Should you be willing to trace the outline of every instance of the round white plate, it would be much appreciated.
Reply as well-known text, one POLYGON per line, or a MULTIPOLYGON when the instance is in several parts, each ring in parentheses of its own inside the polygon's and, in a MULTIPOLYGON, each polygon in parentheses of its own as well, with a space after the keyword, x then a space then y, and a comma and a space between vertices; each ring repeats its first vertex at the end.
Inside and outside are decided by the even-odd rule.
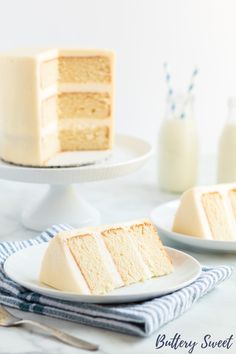
POLYGON ((174 219, 175 214, 179 205, 179 200, 175 200, 164 204, 152 210, 151 214, 151 218, 153 222, 157 227, 159 233, 161 237, 165 237, 179 244, 193 248, 199 249, 203 249, 208 251, 227 252, 236 252, 236 241, 225 241, 209 240, 177 233, 172 231, 172 227, 174 219))
POLYGON ((144 140, 136 137, 120 134, 115 135, 115 142, 111 157, 99 163, 91 165, 70 167, 29 167, 10 164, 0 160, 0 178, 5 179, 29 183, 69 184, 71 183, 86 182, 113 178, 123 176, 132 172, 143 166, 152 153, 152 148, 151 144, 144 140))
POLYGON ((143 283, 139 283, 117 289, 107 295, 80 295, 75 293, 60 291, 40 283, 38 279, 41 264, 44 253, 47 247, 47 243, 29 247, 15 253, 7 259, 4 265, 4 269, 7 275, 16 282, 28 289, 33 291, 51 297, 71 301, 95 303, 125 303, 144 300, 164 295, 177 290, 193 282, 201 274, 201 265, 192 257, 180 251, 170 248, 166 249, 173 262, 174 270, 171 274, 161 277, 148 280, 143 283))

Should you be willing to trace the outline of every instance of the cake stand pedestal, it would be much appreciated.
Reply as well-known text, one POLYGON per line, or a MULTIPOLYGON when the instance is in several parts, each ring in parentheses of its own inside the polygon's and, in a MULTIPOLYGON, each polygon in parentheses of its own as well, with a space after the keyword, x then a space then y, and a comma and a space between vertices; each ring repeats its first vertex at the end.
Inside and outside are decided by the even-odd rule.
POLYGON ((68 185, 50 185, 45 195, 34 203, 25 208, 22 214, 22 222, 25 227, 28 228, 39 231, 44 230, 51 225, 61 223, 65 224, 66 223, 71 225, 80 227, 90 225, 97 225, 100 221, 100 213, 78 194, 76 187, 73 183, 68 185))
POLYGON ((0 161, 0 178, 15 181, 29 183, 49 184, 49 188, 42 197, 26 207, 22 214, 22 222, 25 227, 38 231, 42 231, 54 224, 69 224, 75 227, 80 227, 90 225, 97 225, 100 221, 100 213, 77 193, 76 183, 89 182, 115 178, 123 176, 133 172, 143 166, 152 153, 152 148, 149 143, 139 138, 121 134, 115 136, 115 144, 112 156, 107 160, 92 165, 76 167, 63 167, 39 168, 18 166, 0 161))

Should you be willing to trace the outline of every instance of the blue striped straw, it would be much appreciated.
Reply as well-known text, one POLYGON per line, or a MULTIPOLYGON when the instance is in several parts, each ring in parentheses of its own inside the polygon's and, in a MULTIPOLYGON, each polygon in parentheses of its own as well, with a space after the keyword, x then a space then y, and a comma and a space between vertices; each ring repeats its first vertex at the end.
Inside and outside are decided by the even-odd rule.
MULTIPOLYGON (((196 77, 198 74, 198 70, 199 69, 195 68, 192 73, 189 86, 188 87, 187 93, 188 91, 189 95, 193 90, 195 86, 195 83, 196 77)), ((185 115, 184 111, 186 104, 186 100, 183 106, 183 110, 180 116, 181 119, 185 117, 185 115)))
MULTIPOLYGON (((166 62, 163 64, 165 75, 165 80, 167 85, 167 89, 168 97, 171 98, 169 97, 173 96, 173 89, 171 83, 172 78, 169 71, 168 65, 166 62)), ((173 102, 171 106, 171 109, 173 113, 175 110, 175 103, 173 102)))
POLYGON ((195 85, 195 80, 198 73, 198 69, 196 68, 195 68, 192 73, 192 74, 189 86, 188 87, 188 91, 190 94, 193 90, 195 85))

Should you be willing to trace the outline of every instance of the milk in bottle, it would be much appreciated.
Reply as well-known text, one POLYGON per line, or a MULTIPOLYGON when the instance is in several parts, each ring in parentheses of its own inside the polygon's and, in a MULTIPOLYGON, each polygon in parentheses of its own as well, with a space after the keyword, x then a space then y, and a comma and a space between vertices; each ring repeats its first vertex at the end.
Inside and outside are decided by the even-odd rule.
POLYGON ((197 128, 193 113, 193 97, 190 93, 185 95, 181 95, 169 97, 167 101, 167 112, 160 129, 158 143, 158 165, 159 185, 162 190, 179 193, 183 192, 187 189, 195 185, 197 181, 198 169, 198 139, 197 128))
POLYGON ((226 123, 224 127, 220 138, 218 150, 218 174, 217 172, 218 182, 221 183, 236 182, 236 97, 231 97, 228 102, 228 118, 226 123))

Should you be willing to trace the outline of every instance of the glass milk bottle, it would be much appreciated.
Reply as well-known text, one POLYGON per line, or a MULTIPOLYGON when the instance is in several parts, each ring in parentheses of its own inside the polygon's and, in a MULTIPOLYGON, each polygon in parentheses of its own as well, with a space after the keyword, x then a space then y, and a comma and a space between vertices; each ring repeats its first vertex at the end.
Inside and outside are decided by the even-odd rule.
POLYGON ((231 97, 228 102, 228 117, 220 138, 218 152, 218 183, 236 182, 236 97, 231 97))
POLYGON ((159 185, 162 190, 178 193, 182 193, 187 189, 195 185, 197 181, 198 169, 198 139, 197 128, 193 113, 193 97, 190 93, 185 95, 171 96, 167 98, 167 109, 166 116, 160 128, 158 143, 158 163, 159 185))

